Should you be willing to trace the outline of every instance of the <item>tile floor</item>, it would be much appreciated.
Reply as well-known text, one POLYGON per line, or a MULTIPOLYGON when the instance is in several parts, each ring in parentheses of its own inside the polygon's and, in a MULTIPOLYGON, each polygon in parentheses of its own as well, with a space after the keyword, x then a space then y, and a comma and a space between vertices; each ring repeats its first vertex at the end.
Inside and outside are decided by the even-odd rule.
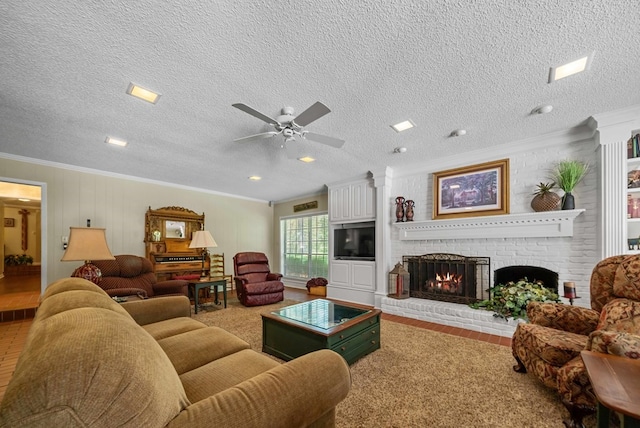
MULTIPOLYGON (((18 318, 0 322, 0 401, 4 395, 6 388, 13 373, 19 355, 24 345, 28 331, 31 325, 39 297, 39 284, 36 291, 16 291, 7 293, 0 278, 0 313, 13 309, 24 311, 25 315, 18 318)), ((382 313, 382 319, 445 333, 487 342, 509 347, 512 339, 438 324, 429 322, 416 320, 382 313)), ((287 288, 285 292, 285 298, 300 301, 316 298, 319 296, 310 296, 303 290, 287 288)))

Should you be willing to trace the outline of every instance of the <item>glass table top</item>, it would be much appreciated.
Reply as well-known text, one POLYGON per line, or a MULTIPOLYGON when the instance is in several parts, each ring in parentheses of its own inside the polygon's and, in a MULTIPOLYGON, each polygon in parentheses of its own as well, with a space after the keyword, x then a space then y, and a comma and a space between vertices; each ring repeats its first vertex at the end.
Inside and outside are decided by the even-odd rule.
POLYGON ((337 326, 362 315, 369 313, 371 310, 344 306, 324 299, 317 299, 312 301, 304 302, 290 306, 271 312, 273 314, 288 319, 304 323, 317 328, 328 329, 337 326))

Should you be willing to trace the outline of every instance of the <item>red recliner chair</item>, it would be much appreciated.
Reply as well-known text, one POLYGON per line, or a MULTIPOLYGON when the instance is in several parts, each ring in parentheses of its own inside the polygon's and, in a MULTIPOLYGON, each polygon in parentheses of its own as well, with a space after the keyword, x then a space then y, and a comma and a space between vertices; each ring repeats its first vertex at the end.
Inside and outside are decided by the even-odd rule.
POLYGON ((111 296, 141 295, 145 297, 156 297, 172 295, 183 295, 188 296, 188 281, 184 280, 170 280, 158 282, 151 263, 148 259, 134 255, 116 255, 114 260, 96 260, 91 262, 100 269, 102 274, 102 279, 98 285, 111 296))
POLYGON ((282 274, 270 272, 268 259, 264 253, 254 252, 242 252, 235 255, 233 259, 234 265, 234 274, 238 299, 244 306, 257 306, 281 302, 284 298, 284 284, 281 282, 282 274))

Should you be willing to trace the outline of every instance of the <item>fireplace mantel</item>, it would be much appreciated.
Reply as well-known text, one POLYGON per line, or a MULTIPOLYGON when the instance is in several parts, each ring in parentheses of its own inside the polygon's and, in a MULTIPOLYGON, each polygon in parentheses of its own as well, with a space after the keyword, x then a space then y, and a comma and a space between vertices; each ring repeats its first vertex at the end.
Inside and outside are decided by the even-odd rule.
POLYGON ((573 223, 576 217, 586 210, 577 208, 576 210, 564 210, 477 217, 456 218, 448 220, 419 221, 399 223, 394 223, 394 227, 399 230, 399 240, 426 240, 492 238, 562 237, 573 236, 573 223))

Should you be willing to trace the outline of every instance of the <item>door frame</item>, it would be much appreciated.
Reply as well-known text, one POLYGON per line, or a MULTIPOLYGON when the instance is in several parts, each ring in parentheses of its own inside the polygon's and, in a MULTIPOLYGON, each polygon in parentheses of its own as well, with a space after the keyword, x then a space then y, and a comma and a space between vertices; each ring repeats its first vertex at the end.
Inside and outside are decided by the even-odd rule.
POLYGON ((41 187, 41 201, 40 205, 41 215, 40 223, 41 237, 41 241, 40 245, 41 249, 41 287, 40 294, 42 295, 48 283, 47 278, 48 255, 47 248, 47 238, 48 234, 47 227, 47 184, 48 183, 7 177, 0 177, 0 181, 17 184, 36 186, 41 187))

